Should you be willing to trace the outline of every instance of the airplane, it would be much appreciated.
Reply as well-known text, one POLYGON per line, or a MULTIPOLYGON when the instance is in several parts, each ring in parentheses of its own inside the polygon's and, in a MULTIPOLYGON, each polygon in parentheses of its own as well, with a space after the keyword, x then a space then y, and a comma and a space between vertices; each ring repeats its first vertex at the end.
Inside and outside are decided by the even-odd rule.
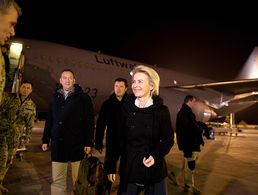
MULTIPOLYGON (((13 69, 14 74, 13 78, 29 80, 33 83, 33 90, 32 97, 36 104, 38 113, 46 113, 53 94, 58 85, 61 71, 68 68, 75 72, 76 81, 92 99, 96 118, 101 105, 108 96, 112 93, 114 80, 118 77, 126 78, 130 84, 131 79, 130 72, 134 66, 140 64, 152 67, 157 71, 161 78, 160 89, 160 94, 170 111, 173 128, 175 125, 176 115, 180 108, 186 95, 191 94, 198 98, 197 104, 193 110, 198 121, 206 122, 214 118, 222 117, 244 109, 254 104, 258 101, 257 96, 258 92, 257 90, 258 78, 249 78, 245 71, 245 75, 241 74, 242 78, 237 80, 219 82, 210 80, 206 78, 199 77, 178 72, 169 69, 117 57, 95 52, 54 43, 38 40, 20 38, 16 38, 11 42, 22 45, 19 55, 12 55, 11 49, 9 55, 11 64, 16 64, 13 69)), ((257 48, 255 48, 255 52, 252 53, 251 58, 258 55, 257 48)), ((17 83, 14 79, 13 89, 17 83)), ((254 60, 249 60, 249 64, 254 60)), ((131 92, 129 86, 129 93, 131 92)))

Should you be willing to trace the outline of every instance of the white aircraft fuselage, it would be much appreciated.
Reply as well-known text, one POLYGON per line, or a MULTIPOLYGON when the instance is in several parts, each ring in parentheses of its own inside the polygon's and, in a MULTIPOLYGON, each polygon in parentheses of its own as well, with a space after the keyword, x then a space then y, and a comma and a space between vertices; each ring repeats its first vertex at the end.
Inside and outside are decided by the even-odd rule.
MULTIPOLYGON (((191 92, 169 88, 169 86, 182 85, 204 82, 211 82, 211 80, 199 77, 189 75, 178 72, 172 70, 146 64, 99 53, 48 42, 26 39, 17 39, 17 41, 21 41, 24 45, 24 51, 25 61, 23 78, 34 83, 33 84, 34 88, 32 96, 37 106, 37 110, 40 112, 47 112, 50 101, 59 81, 60 75, 63 69, 70 69, 74 71, 76 79, 76 81, 92 99, 94 106, 95 113, 97 114, 104 100, 112 93, 114 80, 119 77, 127 78, 129 85, 129 92, 130 94, 131 77, 130 72, 135 65, 141 64, 153 67, 159 74, 161 79, 160 88, 160 96, 164 99, 164 104, 168 106, 170 111, 173 127, 175 124, 176 115, 182 105, 184 97, 188 94, 192 94, 198 97, 198 103, 194 111, 197 117, 197 120, 204 121, 208 121, 211 117, 215 117, 216 114, 210 105, 213 103, 219 103, 221 100, 221 93, 211 89, 207 91, 200 90, 191 92)), ((224 100, 227 96, 223 96, 224 100)))

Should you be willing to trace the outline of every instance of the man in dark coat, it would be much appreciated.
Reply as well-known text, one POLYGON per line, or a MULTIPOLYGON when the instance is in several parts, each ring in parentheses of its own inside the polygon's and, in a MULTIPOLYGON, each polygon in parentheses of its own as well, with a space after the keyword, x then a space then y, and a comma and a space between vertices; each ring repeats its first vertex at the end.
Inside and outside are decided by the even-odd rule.
POLYGON ((185 189, 197 194, 201 192, 194 186, 194 180, 193 176, 195 168, 196 160, 198 152, 200 152, 200 144, 204 145, 204 143, 202 137, 202 129, 198 126, 195 115, 192 111, 192 109, 195 105, 196 101, 195 97, 191 95, 187 95, 184 100, 184 102, 180 110, 177 115, 176 122, 176 134, 179 150, 183 151, 184 155, 184 166, 185 176, 184 180, 185 184, 185 189))
MULTIPOLYGON (((126 94, 128 84, 126 79, 122 78, 116 78, 114 84, 114 91, 106 101, 102 104, 97 121, 96 126, 95 144, 95 148, 101 153, 102 153, 103 147, 103 142, 105 131, 106 129, 106 158, 109 158, 110 155, 116 151, 112 151, 112 148, 117 145, 119 140, 118 141, 119 134, 120 136, 121 129, 118 128, 118 122, 120 119, 121 106, 126 98, 127 94, 127 92, 126 94)), ((108 166, 106 165, 107 161, 105 161, 105 167, 108 166)), ((111 188, 111 182, 108 187, 111 188)))
POLYGON ((67 69, 62 71, 60 81, 62 88, 58 89, 50 106, 46 121, 42 141, 43 143, 42 148, 45 152, 48 148, 49 144, 51 144, 52 174, 51 194, 65 194, 67 189, 67 183, 66 185, 68 163, 71 162, 73 184, 77 179, 80 161, 84 158, 85 153, 90 153, 93 144, 94 122, 94 115, 92 102, 89 96, 83 92, 82 88, 79 85, 75 84, 75 79, 73 71, 67 69))

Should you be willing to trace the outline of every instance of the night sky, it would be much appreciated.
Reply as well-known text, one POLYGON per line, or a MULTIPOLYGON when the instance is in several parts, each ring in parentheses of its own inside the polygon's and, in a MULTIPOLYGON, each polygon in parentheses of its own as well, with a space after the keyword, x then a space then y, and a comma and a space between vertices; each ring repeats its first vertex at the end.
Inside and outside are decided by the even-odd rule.
MULTIPOLYGON (((257 7, 251 4, 232 5, 200 5, 194 4, 174 5, 162 3, 150 3, 142 5, 122 2, 124 4, 96 3, 80 3, 81 1, 75 1, 67 2, 58 1, 18 0, 23 12, 16 29, 16 36, 19 37, 36 39, 49 41, 94 51, 100 51, 105 54, 112 55, 145 63, 173 69, 179 71, 220 81, 225 80, 231 80, 235 78, 241 69, 254 47, 258 45, 258 17, 256 11, 251 9, 257 7)), ((245 118, 247 122, 258 124, 258 119, 256 121, 245 118)), ((258 110, 258 106, 254 106, 252 112, 258 110)), ((239 116, 242 115, 240 111, 239 116)))

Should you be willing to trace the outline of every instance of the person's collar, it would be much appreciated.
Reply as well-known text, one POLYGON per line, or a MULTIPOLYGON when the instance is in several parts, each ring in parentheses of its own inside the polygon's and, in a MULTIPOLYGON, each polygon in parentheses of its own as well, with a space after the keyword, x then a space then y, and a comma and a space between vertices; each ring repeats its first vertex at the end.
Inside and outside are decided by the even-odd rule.
POLYGON ((153 100, 151 96, 150 96, 146 103, 144 104, 146 105, 140 106, 140 101, 137 97, 135 100, 135 105, 140 108, 145 108, 150 106, 153 105, 153 100))
POLYGON ((21 96, 21 94, 19 94, 19 99, 20 97, 21 102, 23 102, 27 99, 29 98, 29 94, 28 96, 21 96))
POLYGON ((74 92, 75 88, 73 86, 70 90, 66 91, 62 88, 61 87, 59 91, 62 95, 63 93, 63 95, 65 98, 66 99, 70 94, 74 92))

